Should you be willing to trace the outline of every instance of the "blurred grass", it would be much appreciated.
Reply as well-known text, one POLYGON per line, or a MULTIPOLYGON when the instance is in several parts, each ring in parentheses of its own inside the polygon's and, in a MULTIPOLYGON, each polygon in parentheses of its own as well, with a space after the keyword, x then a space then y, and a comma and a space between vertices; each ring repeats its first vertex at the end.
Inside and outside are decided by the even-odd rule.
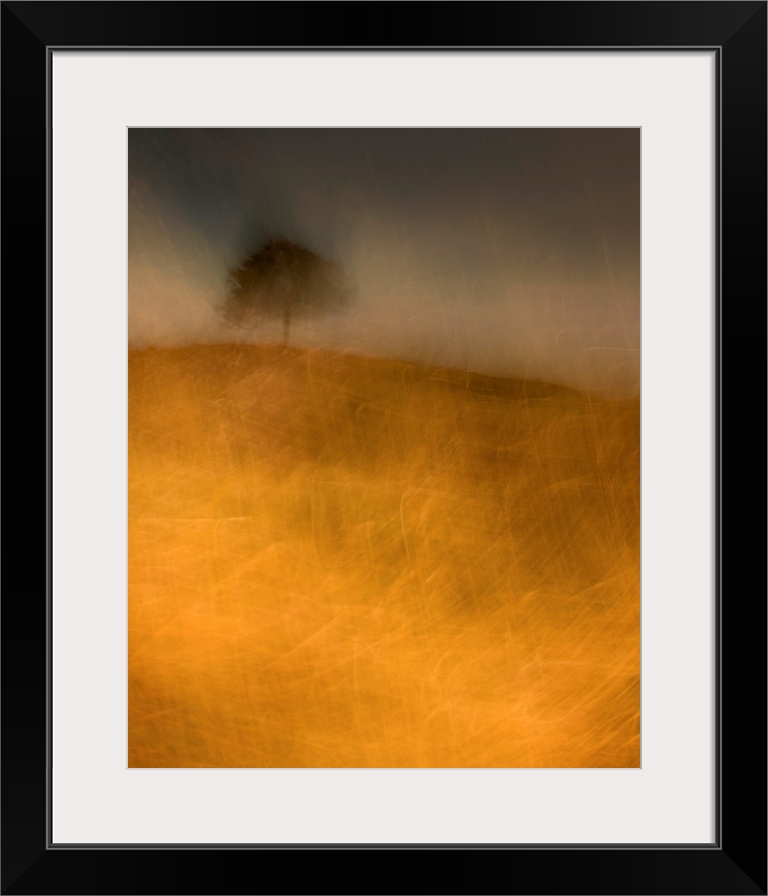
POLYGON ((639 401, 600 398, 546 384, 508 380, 405 363, 275 346, 200 346, 129 354, 129 763, 138 767, 639 767, 639 401))

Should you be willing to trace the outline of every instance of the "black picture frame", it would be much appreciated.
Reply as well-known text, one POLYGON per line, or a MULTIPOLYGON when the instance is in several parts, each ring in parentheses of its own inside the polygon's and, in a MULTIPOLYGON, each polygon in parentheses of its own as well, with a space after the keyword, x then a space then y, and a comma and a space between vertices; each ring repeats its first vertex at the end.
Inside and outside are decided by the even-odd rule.
POLYGON ((3 462, 6 505, 2 613, 2 894, 311 892, 315 893, 766 894, 766 652, 765 493, 766 423, 766 2, 691 2, 538 2, 423 4, 355 4, 111 2, 2 2, 3 250, 2 282, 6 370, 1 392, 6 423, 3 462), (49 60, 53 48, 342 48, 336 39, 340 20, 358 49, 417 48, 713 49, 718 58, 718 148, 717 445, 717 767, 716 839, 712 845, 511 846, 507 848, 411 847, 302 847, 300 858, 290 848, 213 848, 176 846, 58 848, 50 843, 50 681, 51 414, 50 343, 49 60))

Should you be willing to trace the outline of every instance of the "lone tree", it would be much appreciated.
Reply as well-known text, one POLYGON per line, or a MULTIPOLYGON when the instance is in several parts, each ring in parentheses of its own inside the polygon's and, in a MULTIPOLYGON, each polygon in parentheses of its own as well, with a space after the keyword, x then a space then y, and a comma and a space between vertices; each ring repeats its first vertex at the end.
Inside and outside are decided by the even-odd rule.
POLYGON ((306 248, 286 239, 274 239, 252 254, 229 274, 227 297, 221 311, 223 317, 229 324, 249 328, 256 327, 268 318, 282 319, 284 344, 288 343, 291 322, 294 318, 318 315, 344 308, 351 298, 351 286, 341 267, 322 258, 306 248))

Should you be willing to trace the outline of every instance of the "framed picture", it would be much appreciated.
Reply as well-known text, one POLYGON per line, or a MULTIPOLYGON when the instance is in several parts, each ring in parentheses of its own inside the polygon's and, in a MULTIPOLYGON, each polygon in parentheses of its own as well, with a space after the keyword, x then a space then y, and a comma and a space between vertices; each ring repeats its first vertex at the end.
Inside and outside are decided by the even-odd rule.
MULTIPOLYGON (((764 490, 766 61, 766 3, 492 3, 444 6, 429 36, 391 37, 387 20, 355 45, 329 41, 329 6, 157 4, 51 4, 3 3, 6 313, 27 333, 33 307, 47 350, 31 365, 15 337, 6 403, 14 434, 28 432, 30 383, 46 384, 46 539, 28 483, 42 479, 27 438, 7 438, 14 500, 5 593, 3 893, 242 892, 253 890, 252 852, 264 890, 289 892, 766 893, 764 611, 764 527, 744 507, 764 490), (423 880, 403 885, 399 857, 420 863, 423 880), (753 793, 758 812, 741 810, 740 793, 753 793), (254 37, 268 12, 270 40, 254 37)), ((371 6, 344 10, 351 33, 363 34, 371 6)))

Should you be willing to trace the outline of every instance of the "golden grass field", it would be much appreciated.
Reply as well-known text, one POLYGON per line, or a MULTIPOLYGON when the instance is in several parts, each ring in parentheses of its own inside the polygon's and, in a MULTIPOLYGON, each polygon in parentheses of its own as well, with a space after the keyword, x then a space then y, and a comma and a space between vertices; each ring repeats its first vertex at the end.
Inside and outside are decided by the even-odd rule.
POLYGON ((402 362, 279 346, 222 345, 129 352, 129 766, 134 767, 636 767, 640 766, 639 400, 603 398, 540 383, 502 379, 402 362))

